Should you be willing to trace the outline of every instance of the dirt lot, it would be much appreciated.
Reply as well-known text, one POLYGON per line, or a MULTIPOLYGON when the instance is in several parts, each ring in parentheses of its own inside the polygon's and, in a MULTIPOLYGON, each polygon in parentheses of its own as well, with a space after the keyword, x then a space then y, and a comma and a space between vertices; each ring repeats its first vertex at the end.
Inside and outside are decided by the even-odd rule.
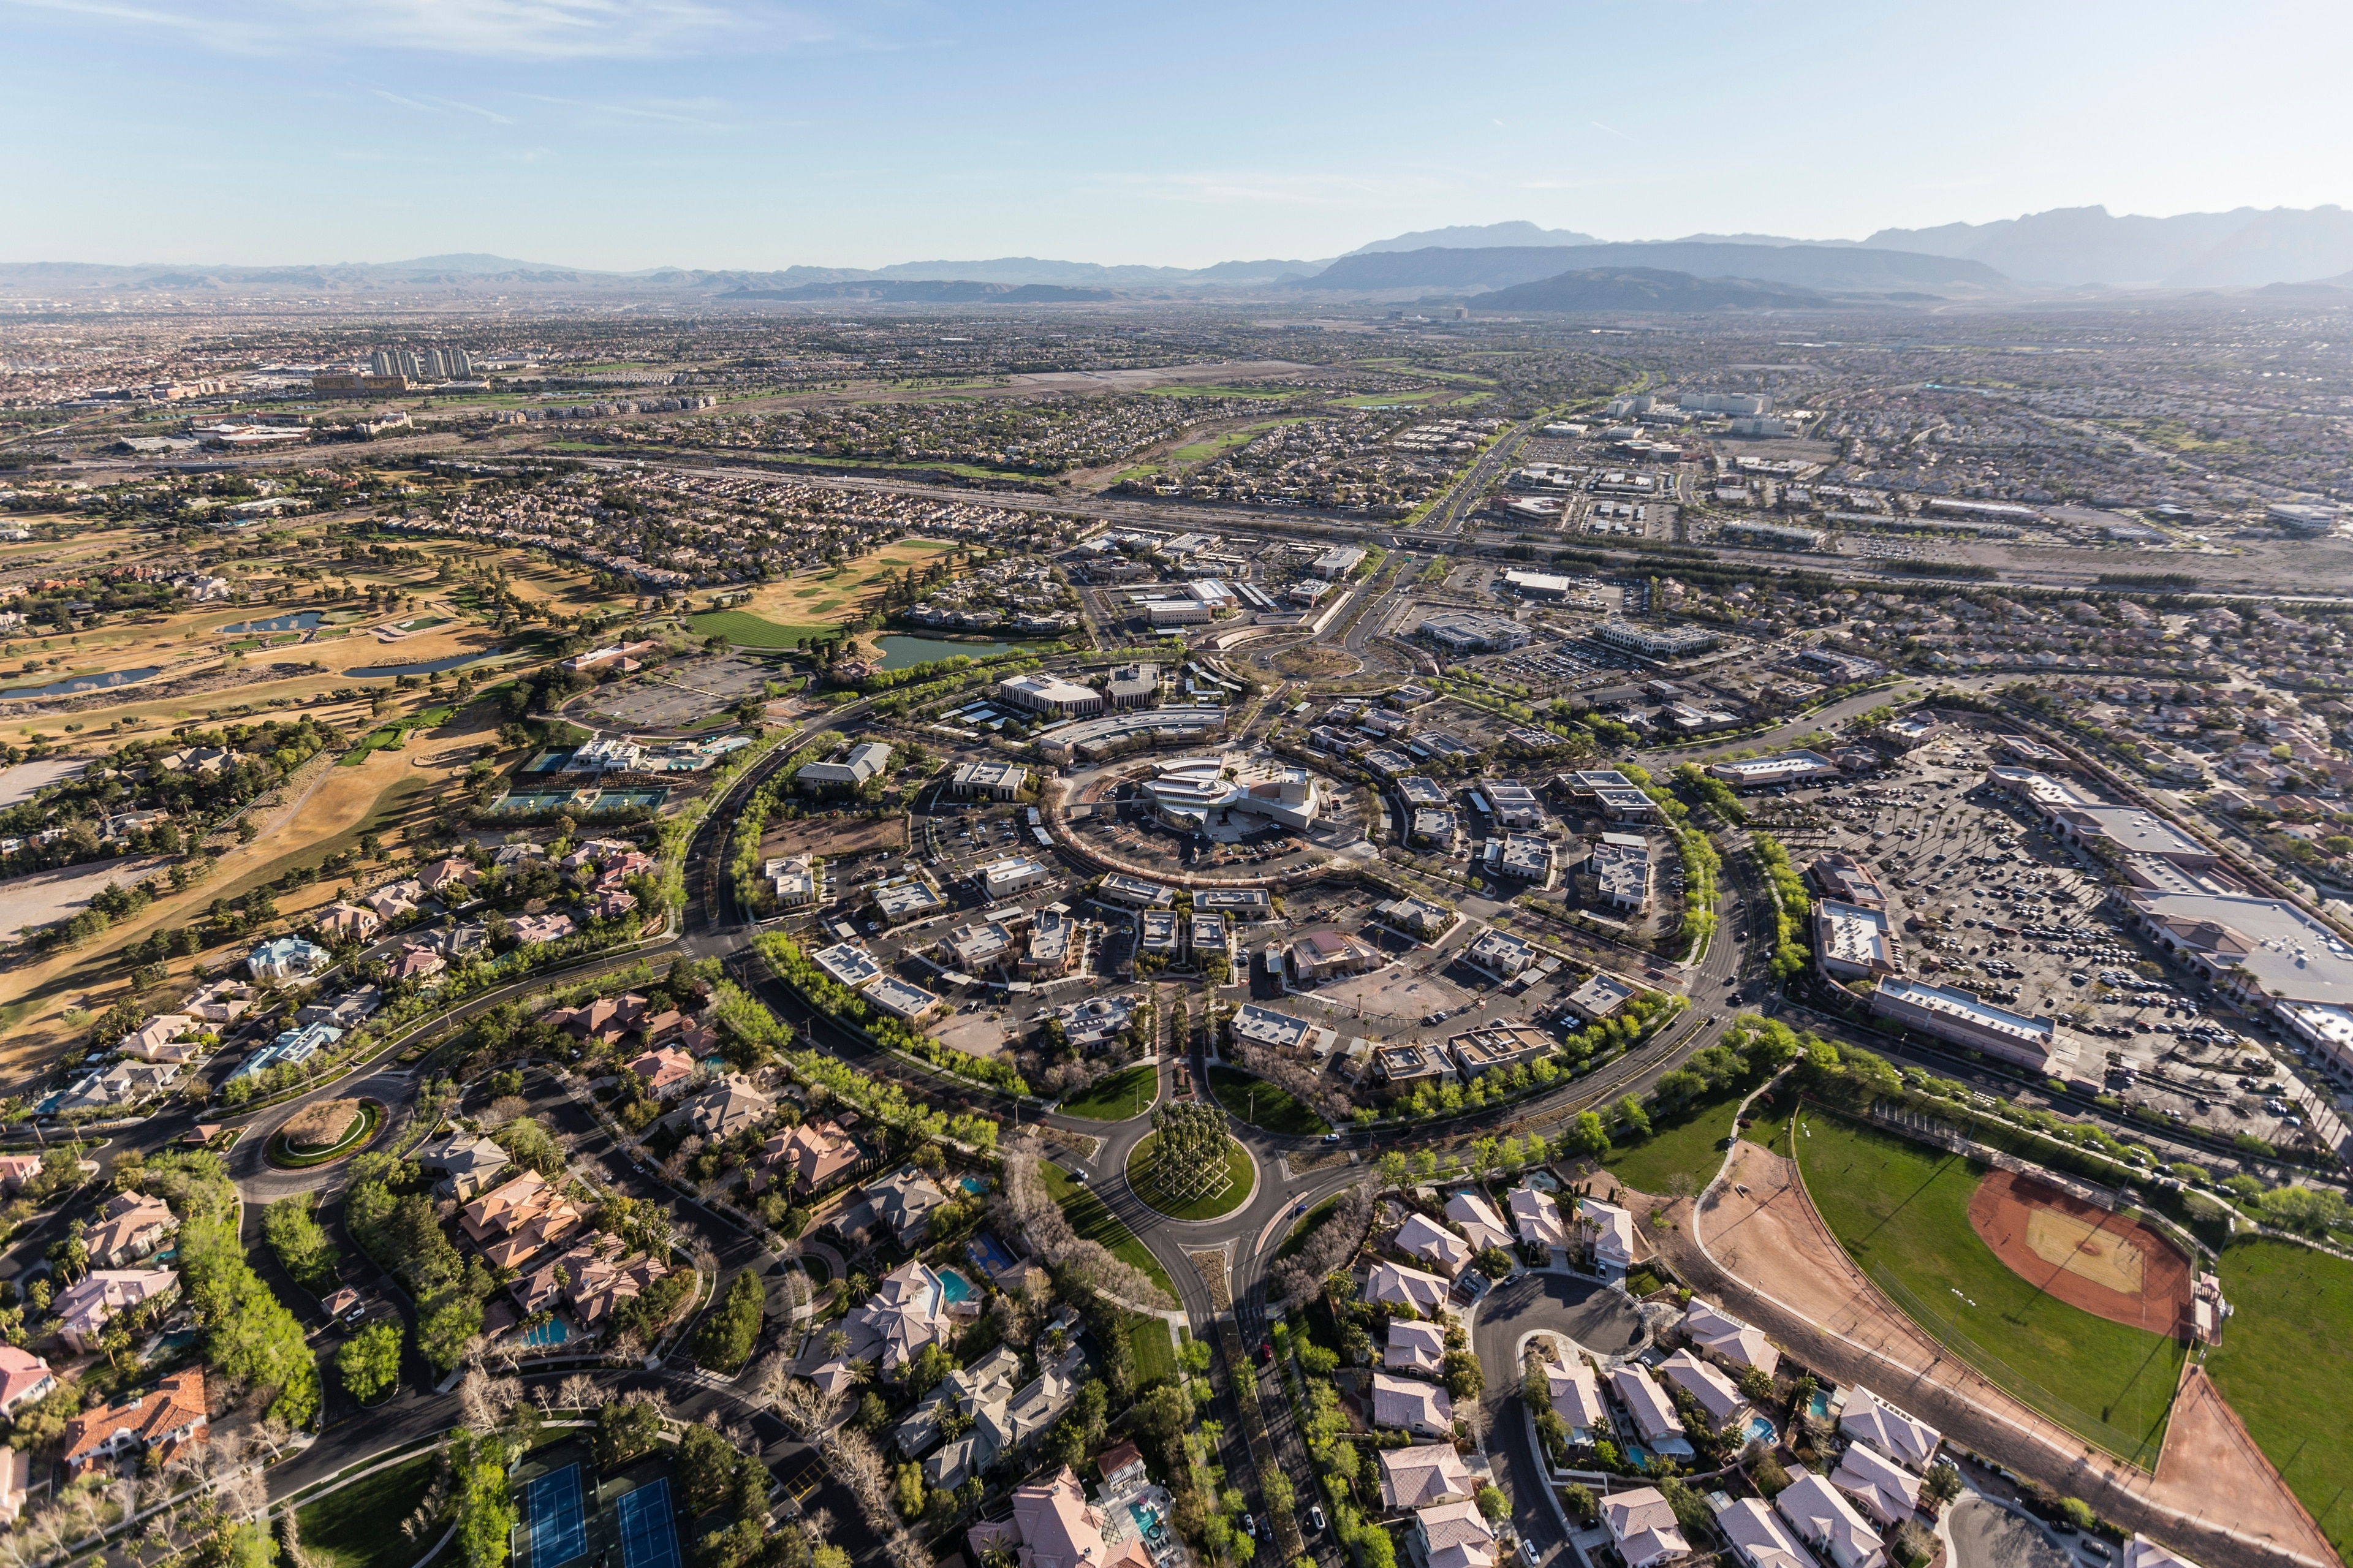
POLYGON ((1978 1377, 1915 1329, 1872 1287, 1820 1222, 1790 1162, 1745 1139, 1736 1145, 1728 1177, 1679 1230, 1651 1232, 1684 1281, 1763 1329, 1800 1361, 1840 1383, 1860 1382, 1957 1440, 2090 1505, 2105 1517, 2153 1534, 2212 1568, 2254 1568, 2285 1562, 2320 1566, 2337 1562, 2311 1522, 2243 1434, 2235 1445, 2212 1436, 2214 1413, 2178 1409, 2155 1478, 2110 1459, 1978 1377), (2170 1463, 2175 1446, 2187 1441, 2197 1462, 2170 1463))
POLYGON ((879 818, 836 816, 817 816, 775 824, 764 838, 763 848, 765 857, 776 858, 815 854, 831 860, 874 851, 901 851, 906 847, 905 818, 896 816, 879 818))
POLYGON ((2111 1321, 2161 1333, 2185 1333, 2191 1318, 2190 1265, 2159 1233, 2046 1185, 2000 1169, 1986 1175, 1970 1200, 1969 1215, 1973 1228, 2004 1264, 2048 1295, 2111 1321))

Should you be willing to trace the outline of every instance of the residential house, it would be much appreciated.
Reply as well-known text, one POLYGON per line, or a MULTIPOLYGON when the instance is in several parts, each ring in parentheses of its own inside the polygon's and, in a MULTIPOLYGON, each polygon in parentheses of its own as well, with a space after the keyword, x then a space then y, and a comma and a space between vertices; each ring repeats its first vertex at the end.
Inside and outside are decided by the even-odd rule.
POLYGON ((1451 1440, 1379 1450, 1382 1502, 1388 1510, 1403 1510, 1470 1500, 1479 1485, 1451 1440))
POLYGON ((1859 1442, 1849 1444, 1828 1479, 1831 1484, 1852 1499, 1870 1519, 1885 1529, 1913 1516, 1920 1503, 1923 1478, 1906 1470, 1868 1445, 1859 1442))
POLYGON ((100 1209, 98 1222, 88 1230, 83 1238, 91 1268, 123 1269, 153 1255, 179 1227, 179 1222, 163 1200, 142 1194, 119 1194, 100 1209))
POLYGON ((247 967, 256 982, 266 984, 284 984, 305 980, 329 967, 333 960, 328 950, 300 937, 284 936, 259 943, 248 953, 247 967))
POLYGON ((1658 1373, 1694 1398, 1715 1429, 1720 1431, 1733 1424, 1745 1424, 1752 1410, 1736 1384, 1720 1370, 1684 1347, 1660 1363, 1658 1373))
POLYGON ((1439 1310, 1447 1300, 1451 1288, 1448 1279, 1383 1260, 1371 1266, 1367 1273, 1364 1299, 1371 1303, 1410 1306, 1426 1317, 1439 1310))
POLYGON ((428 947, 405 943, 398 955, 388 963, 386 971, 387 979, 394 983, 427 980, 445 972, 448 967, 447 960, 438 952, 428 947))
POLYGON ((1430 1265, 1431 1268, 1451 1279, 1459 1276, 1471 1261, 1473 1249, 1467 1241, 1418 1212, 1409 1215, 1392 1240, 1397 1249, 1430 1265))
POLYGON ((1755 1498, 1743 1498, 1718 1511, 1715 1521, 1746 1568, 1817 1568, 1812 1558, 1766 1502, 1755 1498))
POLYGON ((453 856, 438 860, 423 868, 417 875, 416 880, 428 892, 440 899, 446 904, 460 899, 481 876, 470 859, 453 856))
POLYGON ((58 1385, 46 1360, 19 1347, 0 1344, 0 1415, 10 1415, 22 1405, 40 1400, 58 1385))
POLYGON ((1154 1568, 1151 1554, 1141 1540, 1131 1536, 1114 1550, 1103 1542, 1102 1514, 1086 1504, 1082 1488, 1072 1471, 1066 1468, 1050 1480, 1021 1487, 1012 1493, 1010 1520, 976 1523, 965 1537, 974 1561, 985 1561, 991 1551, 1010 1551, 1020 1568, 1154 1568))
POLYGON ((882 1181, 868 1184, 863 1194, 883 1224, 887 1224, 902 1246, 913 1247, 926 1239, 932 1213, 948 1201, 944 1192, 911 1164, 882 1181))
POLYGON ((782 1179, 789 1194, 807 1195, 819 1191, 834 1177, 857 1166, 863 1152, 849 1133, 832 1121, 804 1122, 786 1132, 767 1141, 761 1152, 762 1170, 753 1177, 754 1190, 764 1190, 773 1179, 782 1179), (783 1173, 782 1178, 773 1178, 774 1173, 783 1173))
POLYGON ((547 1016, 547 1021, 556 1028, 583 1042, 615 1044, 635 1028, 648 1011, 649 998, 631 992, 617 997, 600 997, 581 1007, 556 1010, 547 1016))
POLYGON ((0 1155, 0 1191, 12 1194, 20 1190, 25 1184, 40 1174, 44 1163, 43 1156, 37 1154, 0 1155))
POLYGON ((520 915, 510 921, 509 929, 518 942, 528 944, 558 941, 575 933, 577 927, 572 917, 565 914, 520 915))
POLYGON ((367 908, 386 921, 396 921, 414 913, 429 894, 421 883, 414 879, 402 879, 368 892, 361 900, 367 908))
POLYGON ((1694 1298, 1680 1326, 1683 1337, 1700 1353, 1736 1372, 1753 1367, 1769 1375, 1778 1368, 1779 1353, 1762 1332, 1702 1300, 1694 1298))
POLYGON ((69 1420, 64 1432, 62 1461, 69 1476, 79 1476, 98 1465, 132 1454, 142 1455, 150 1464, 159 1466, 184 1444, 204 1444, 210 1438, 203 1369, 193 1368, 164 1378, 153 1393, 118 1401, 69 1420))
POLYGON ((1446 1335, 1438 1324, 1398 1319, 1390 1320, 1383 1365, 1390 1370, 1437 1375, 1442 1372, 1446 1335))
POLYGON ((810 1373, 822 1388, 827 1385, 824 1373, 857 1361, 871 1362, 881 1375, 892 1378, 927 1345, 950 1341, 960 1326, 960 1321, 949 1315, 944 1285, 934 1270, 913 1259, 881 1280, 873 1295, 849 1311, 841 1322, 851 1342, 842 1354, 810 1373))
POLYGON ((156 1016, 119 1041, 118 1049, 124 1055, 147 1062, 185 1065, 200 1057, 207 1047, 195 1037, 206 1031, 196 1019, 185 1013, 156 1016))
POLYGON ((1626 1568, 1649 1568, 1688 1554, 1692 1550, 1682 1531, 1671 1504, 1658 1489, 1647 1487, 1604 1496, 1599 1501, 1602 1520, 1626 1568))
POLYGON ((1000 1405, 1008 1400, 1020 1377, 1021 1356, 1012 1346, 1000 1344, 987 1356, 970 1366, 953 1372, 929 1393, 893 1431, 893 1441, 902 1457, 915 1458, 938 1438, 940 1416, 952 1410, 970 1419, 983 1405, 1000 1405))
POLYGON ((0 1450, 0 1524, 13 1525, 20 1515, 26 1494, 32 1483, 32 1456, 28 1451, 21 1449, 0 1450))
POLYGON ((319 914, 315 922, 320 931, 329 936, 364 943, 372 940, 382 928, 384 918, 375 911, 362 905, 339 900, 319 914))
POLYGON ((253 986, 243 982, 225 979, 214 982, 187 998, 182 1005, 183 1012, 205 1022, 217 1024, 232 1023, 253 1006, 258 999, 258 993, 253 986))
POLYGON ((1417 1510, 1412 1527, 1426 1568, 1495 1568, 1501 1550, 1498 1540, 1474 1500, 1426 1507, 1417 1510))
POLYGON ((1821 1478, 1799 1468, 1791 1484, 1776 1496, 1773 1506, 1798 1539, 1831 1568, 1886 1568, 1889 1562, 1883 1541, 1843 1494, 1821 1478))
POLYGON ((1840 1431, 1844 1437, 1867 1444, 1884 1456, 1918 1473, 1925 1473, 1934 1459, 1942 1436, 1934 1428, 1891 1405, 1863 1387, 1852 1387, 1841 1415, 1840 1431))
POLYGON ((1503 1219, 1484 1195, 1473 1190, 1466 1189, 1453 1194, 1444 1209, 1447 1219, 1461 1230, 1474 1251, 1494 1247, 1509 1247, 1513 1238, 1503 1219))
POLYGON ((58 1296, 50 1305, 60 1339, 79 1353, 93 1352, 104 1326, 118 1315, 177 1291, 177 1272, 168 1269, 130 1270, 94 1269, 58 1296))
POLYGON ((675 1049, 665 1047, 642 1054, 627 1064, 629 1070, 637 1076, 645 1090, 655 1099, 664 1099, 686 1087, 697 1073, 698 1066, 693 1058, 675 1049))
POLYGON ((759 1126, 775 1112, 774 1099, 755 1088, 748 1078, 731 1073, 672 1113, 670 1120, 683 1123, 707 1142, 714 1142, 759 1126))
POLYGON ((1524 1185, 1508 1194, 1508 1205, 1521 1241, 1551 1248, 1566 1248, 1569 1238, 1556 1202, 1549 1193, 1524 1185))
POLYGON ((424 1173, 441 1175, 436 1193, 470 1202, 485 1190, 512 1160, 504 1149, 490 1139, 454 1131, 418 1146, 409 1157, 424 1173))
POLYGON ((1398 1378, 1377 1371, 1372 1374, 1371 1424, 1376 1427, 1401 1428, 1415 1435, 1440 1438, 1452 1434, 1454 1420, 1451 1399, 1443 1386, 1416 1379, 1398 1378))
POLYGON ((1552 1407, 1567 1428, 1571 1442, 1585 1446, 1610 1435, 1610 1419, 1598 1377, 1591 1364, 1580 1355, 1571 1354, 1568 1366, 1547 1364, 1548 1396, 1552 1407))
POLYGON ((1682 1459, 1691 1458, 1694 1452, 1670 1397, 1658 1384, 1648 1369, 1637 1363, 1616 1367, 1609 1375, 1609 1388, 1630 1415, 1641 1445, 1657 1453, 1682 1459))
POLYGON ((159 1097, 166 1091, 181 1073, 181 1066, 170 1062, 151 1064, 118 1059, 90 1068, 58 1093, 51 1110, 60 1114, 84 1110, 132 1108, 159 1097))
POLYGON ((1630 1210, 1587 1196, 1578 1201, 1579 1231, 1590 1249, 1594 1271, 1606 1279, 1621 1279, 1633 1267, 1636 1228, 1630 1210))
POLYGON ((1101 1479, 1103 1495, 1106 1497, 1124 1496, 1141 1489, 1147 1483, 1147 1469, 1140 1451, 1133 1442, 1124 1442, 1097 1457, 1096 1465, 1101 1479))
POLYGON ((470 1237, 483 1248, 484 1258, 495 1268, 514 1268, 579 1227, 584 1218, 579 1210, 534 1170, 526 1172, 482 1195, 459 1211, 459 1223, 470 1237))

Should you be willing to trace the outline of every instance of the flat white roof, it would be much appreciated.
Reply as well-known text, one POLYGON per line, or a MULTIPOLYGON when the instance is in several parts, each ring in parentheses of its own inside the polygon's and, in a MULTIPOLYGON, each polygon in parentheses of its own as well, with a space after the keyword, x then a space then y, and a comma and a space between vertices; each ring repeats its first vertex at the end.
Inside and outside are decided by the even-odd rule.
POLYGON ((1941 1015, 2048 1050, 2056 1037, 2055 1026, 2051 1020, 2030 1017, 1980 1000, 1971 993, 1957 988, 1936 985, 1898 976, 1883 977, 1876 987, 1881 994, 1926 1012, 1941 1015))

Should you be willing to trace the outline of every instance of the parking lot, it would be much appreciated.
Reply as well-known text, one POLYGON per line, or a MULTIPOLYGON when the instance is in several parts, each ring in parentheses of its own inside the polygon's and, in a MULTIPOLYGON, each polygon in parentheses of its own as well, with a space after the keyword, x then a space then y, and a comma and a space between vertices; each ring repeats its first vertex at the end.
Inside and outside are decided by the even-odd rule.
POLYGON ((1913 972, 2031 1014, 2048 1014, 2084 1041, 2079 1067, 2123 1107, 2142 1107, 2166 1123, 2290 1144, 2302 1135, 2306 1118, 2282 1093, 2283 1068, 2295 1058, 2264 1024, 2248 1017, 2129 928, 2098 862, 2054 836, 2025 805, 1983 784, 1991 756, 1981 741, 1968 735, 1938 739, 1872 780, 1827 784, 1751 799, 1752 825, 1781 839, 1800 870, 1823 853, 1844 852, 1862 861, 1883 883, 1913 972))

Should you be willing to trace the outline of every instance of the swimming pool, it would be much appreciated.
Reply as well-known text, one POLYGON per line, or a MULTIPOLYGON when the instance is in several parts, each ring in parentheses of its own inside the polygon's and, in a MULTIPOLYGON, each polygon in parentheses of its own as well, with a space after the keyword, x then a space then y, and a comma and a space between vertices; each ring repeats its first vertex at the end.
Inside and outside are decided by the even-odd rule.
POLYGON ((520 1342, 533 1348, 547 1348, 563 1344, 572 1337, 571 1330, 566 1322, 559 1317, 551 1317, 545 1321, 525 1331, 520 1342))
POLYGON ((1764 1415, 1752 1416, 1745 1430, 1746 1439, 1771 1443, 1776 1436, 1773 1423, 1764 1415))
POLYGON ((1622 1451, 1628 1462, 1637 1467, 1646 1467, 1651 1457, 1649 1452, 1641 1447, 1629 1445, 1622 1451))
POLYGON ((977 1293, 970 1280, 955 1268, 941 1268, 937 1273, 942 1284, 945 1303, 955 1304, 973 1300, 977 1293))
POLYGON ((1525 1173, 1524 1180, 1530 1188, 1543 1192, 1557 1192, 1560 1184, 1556 1177, 1545 1171, 1533 1171, 1525 1173))
POLYGON ((1818 1388, 1811 1396, 1809 1407, 1810 1415, 1820 1417, 1827 1417, 1830 1413, 1831 1390, 1818 1388))
POLYGON ((987 1178, 976 1175, 966 1175, 957 1184, 965 1194, 976 1195, 984 1194, 989 1191, 990 1184, 987 1178))

